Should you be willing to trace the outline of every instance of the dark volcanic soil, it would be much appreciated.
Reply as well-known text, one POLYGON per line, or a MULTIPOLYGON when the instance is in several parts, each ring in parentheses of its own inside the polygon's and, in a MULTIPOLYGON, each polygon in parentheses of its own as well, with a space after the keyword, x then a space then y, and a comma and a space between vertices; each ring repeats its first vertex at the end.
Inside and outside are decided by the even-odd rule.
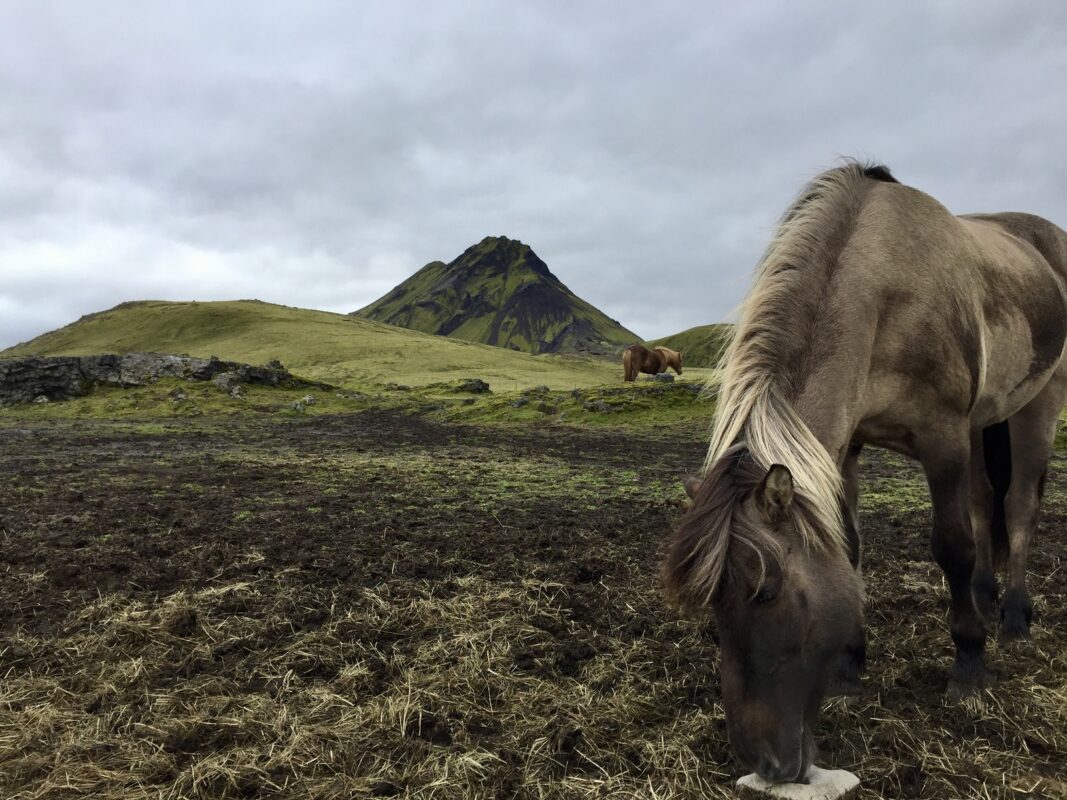
POLYGON ((535 578, 587 585, 623 565, 616 559, 639 560, 653 571, 655 546, 670 526, 676 503, 658 495, 634 500, 629 496, 589 497, 583 507, 570 507, 550 485, 543 497, 526 490, 513 498, 502 488, 452 478, 452 466, 490 460, 535 469, 537 459, 639 474, 638 485, 654 480, 675 484, 685 468, 698 468, 705 446, 695 438, 682 444, 615 433, 444 427, 403 415, 366 414, 279 425, 203 431, 175 429, 162 434, 100 429, 89 435, 67 426, 30 430, 0 430, 3 478, 0 487, 0 557, 8 570, 43 575, 38 581, 6 581, 0 588, 0 629, 23 627, 32 632, 53 632, 68 612, 106 592, 146 599, 184 587, 294 569, 301 583, 343 593, 394 581, 476 575, 499 579, 535 578), (411 475, 408 464, 425 460, 427 472, 411 475), (262 555, 250 564, 243 556, 251 550, 262 555), (603 535, 604 541, 589 542, 590 534, 603 535))
MULTIPOLYGON (((150 426, 91 423, 0 429, 0 675, 0 794, 19 797, 134 796, 391 796, 449 797, 728 796, 739 770, 729 756, 718 698, 715 643, 707 622, 680 619, 662 603, 655 577, 662 541, 680 513, 680 476, 699 467, 706 446, 697 432, 670 437, 561 428, 445 426, 409 416, 375 413, 279 422, 170 423, 150 426)), ((1031 566, 1037 616, 1034 643, 989 658, 1003 680, 983 704, 953 705, 943 699, 950 649, 941 576, 928 557, 926 496, 920 475, 894 457, 872 454, 865 462, 864 537, 868 600, 868 695, 830 704, 822 720, 819 763, 859 773, 866 797, 1053 797, 1062 794, 1067 744, 1067 586, 1064 479, 1053 462, 1048 506, 1031 566)))

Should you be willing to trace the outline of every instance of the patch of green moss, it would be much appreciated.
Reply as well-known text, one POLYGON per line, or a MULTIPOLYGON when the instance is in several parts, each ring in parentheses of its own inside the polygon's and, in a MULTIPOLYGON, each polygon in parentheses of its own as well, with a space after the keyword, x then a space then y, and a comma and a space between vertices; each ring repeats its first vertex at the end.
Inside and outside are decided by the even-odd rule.
POLYGON ((450 421, 489 423, 530 422, 622 427, 653 427, 683 424, 705 426, 709 424, 714 411, 714 401, 704 392, 702 383, 683 382, 665 383, 645 381, 617 386, 603 386, 560 392, 543 387, 498 394, 467 404, 453 405, 436 413, 437 417, 450 421))

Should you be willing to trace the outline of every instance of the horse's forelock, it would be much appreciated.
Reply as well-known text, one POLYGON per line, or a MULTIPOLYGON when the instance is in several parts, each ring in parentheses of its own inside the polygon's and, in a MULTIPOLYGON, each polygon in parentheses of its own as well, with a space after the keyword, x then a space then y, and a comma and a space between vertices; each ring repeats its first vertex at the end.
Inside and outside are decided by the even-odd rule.
MULTIPOLYGON (((770 468, 745 445, 734 445, 715 461, 701 483, 688 510, 681 520, 672 538, 664 564, 663 573, 669 596, 679 605, 694 607, 708 605, 729 573, 728 553, 732 542, 742 542, 763 555, 781 555, 780 539, 765 526, 737 513, 743 500, 761 484, 770 468)), ((828 500, 817 492, 812 496, 803 490, 805 482, 798 485, 791 505, 790 519, 803 547, 819 550, 843 547, 843 527, 838 524, 838 516, 826 514, 823 506, 828 500)))
POLYGON ((680 606, 693 607, 707 606, 711 602, 728 570, 728 554, 731 540, 740 539, 762 551, 772 551, 778 548, 765 532, 744 523, 736 513, 748 493, 757 487, 762 478, 762 471, 745 448, 736 446, 713 465, 702 482, 689 509, 681 520, 671 540, 662 572, 668 595, 680 606))

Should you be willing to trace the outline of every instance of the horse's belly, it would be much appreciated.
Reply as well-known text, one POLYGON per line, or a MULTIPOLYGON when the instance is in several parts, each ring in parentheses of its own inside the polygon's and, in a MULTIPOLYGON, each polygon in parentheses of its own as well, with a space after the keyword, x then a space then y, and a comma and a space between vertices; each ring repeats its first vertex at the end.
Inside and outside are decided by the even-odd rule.
POLYGON ((1048 336, 1039 342, 1030 322, 1022 313, 1003 317, 993 324, 985 323, 983 333, 983 361, 981 365, 979 388, 970 413, 972 428, 984 427, 1008 418, 1025 406, 1039 393, 1063 359, 1064 334, 1048 336))

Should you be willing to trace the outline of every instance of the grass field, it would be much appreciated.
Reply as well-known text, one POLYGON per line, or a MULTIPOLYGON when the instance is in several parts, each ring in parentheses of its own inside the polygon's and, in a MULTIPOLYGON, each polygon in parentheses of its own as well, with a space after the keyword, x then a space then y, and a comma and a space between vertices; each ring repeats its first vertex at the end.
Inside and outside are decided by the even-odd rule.
MULTIPOLYGON (((718 684, 716 634, 710 619, 682 617, 665 604, 656 574, 664 541, 682 511, 681 476, 699 469, 714 405, 695 370, 672 383, 623 384, 615 366, 533 356, 428 337, 345 317, 251 303, 191 305, 137 304, 77 323, 82 345, 61 330, 24 348, 38 353, 170 348, 255 362, 278 358, 295 372, 339 385, 334 389, 273 389, 251 386, 234 398, 211 385, 170 380, 131 389, 100 389, 74 400, 0 409, 0 798, 172 798, 730 798, 740 769, 729 751, 718 684), (490 350, 483 364, 424 358, 433 347, 490 350), (380 335, 379 357, 354 362, 344 348, 380 335), (493 391, 470 393, 456 379, 486 378, 493 391)), ((951 703, 944 692, 950 655, 944 579, 929 555, 929 503, 923 478, 912 463, 873 450, 863 456, 861 505, 867 594, 868 673, 863 697, 827 701, 817 733, 820 764, 858 773, 862 798, 1067 798, 1067 459, 1058 440, 1029 577, 1037 615, 1031 643, 989 652, 1001 682, 974 702, 951 703)))

